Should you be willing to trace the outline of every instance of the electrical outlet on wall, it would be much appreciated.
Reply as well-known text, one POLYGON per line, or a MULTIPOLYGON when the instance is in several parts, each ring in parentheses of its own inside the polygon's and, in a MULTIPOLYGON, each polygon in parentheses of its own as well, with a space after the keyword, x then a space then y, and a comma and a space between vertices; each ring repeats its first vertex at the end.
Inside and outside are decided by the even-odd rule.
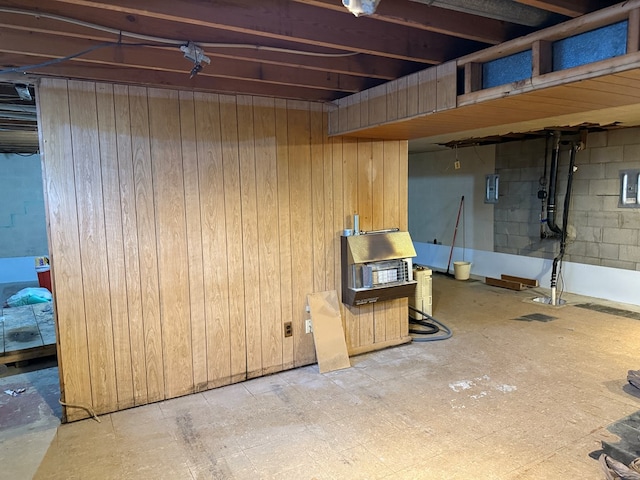
POLYGON ((313 332, 312 320, 310 319, 306 319, 305 322, 305 333, 308 334, 313 332))
POLYGON ((284 325, 284 336, 287 337, 291 337, 292 335, 292 323, 290 322, 285 322, 284 325))

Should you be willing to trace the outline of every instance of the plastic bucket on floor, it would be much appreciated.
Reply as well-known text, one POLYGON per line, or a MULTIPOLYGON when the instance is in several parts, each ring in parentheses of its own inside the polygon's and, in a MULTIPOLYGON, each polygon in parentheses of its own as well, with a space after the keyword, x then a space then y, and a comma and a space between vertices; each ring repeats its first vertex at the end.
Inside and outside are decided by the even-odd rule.
POLYGON ((50 266, 48 257, 36 257, 35 262, 35 269, 37 274, 39 286, 47 289, 51 292, 52 290, 50 272, 50 266))
POLYGON ((470 271, 471 263, 463 261, 453 261, 454 269, 454 276, 456 280, 468 280, 470 276, 470 271))

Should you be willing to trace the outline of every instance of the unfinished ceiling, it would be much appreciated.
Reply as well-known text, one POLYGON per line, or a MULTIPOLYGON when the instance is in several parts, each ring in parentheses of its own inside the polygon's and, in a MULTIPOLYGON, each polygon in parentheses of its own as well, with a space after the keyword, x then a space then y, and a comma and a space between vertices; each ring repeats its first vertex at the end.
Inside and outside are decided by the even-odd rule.
POLYGON ((103 1, 95 0, 0 0, 0 82, 31 81, 39 75, 170 87, 220 93, 260 95, 316 101, 332 101, 446 61, 484 49, 615 3, 610 1, 544 0, 381 0, 374 15, 356 18, 337 0, 232 0, 218 1, 184 0, 103 1), (186 53, 181 48, 189 42, 195 43, 186 53))

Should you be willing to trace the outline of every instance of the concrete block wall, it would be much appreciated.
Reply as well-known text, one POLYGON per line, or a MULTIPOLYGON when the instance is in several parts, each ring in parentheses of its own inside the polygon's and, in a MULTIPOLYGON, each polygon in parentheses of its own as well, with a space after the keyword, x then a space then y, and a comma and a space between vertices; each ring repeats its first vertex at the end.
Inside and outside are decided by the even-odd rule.
POLYGON ((16 257, 40 256, 48 254, 48 249, 40 155, 25 156, 14 154, 0 154, 0 259, 16 257))
MULTIPOLYGON (((605 132, 590 133, 587 137, 586 148, 576 155, 577 170, 574 176, 572 202, 568 222, 569 241, 564 259, 571 262, 640 271, 640 209, 618 207, 619 197, 619 172, 623 169, 640 169, 640 128, 627 128, 605 132)), ((540 219, 547 216, 541 212, 541 203, 537 196, 544 167, 546 141, 540 139, 499 144, 496 149, 496 173, 500 173, 500 197, 495 209, 495 252, 546 258, 553 258, 558 252, 559 244, 558 240, 540 239, 540 219)), ((557 225, 561 225, 569 157, 568 151, 564 149, 560 157, 557 225)))

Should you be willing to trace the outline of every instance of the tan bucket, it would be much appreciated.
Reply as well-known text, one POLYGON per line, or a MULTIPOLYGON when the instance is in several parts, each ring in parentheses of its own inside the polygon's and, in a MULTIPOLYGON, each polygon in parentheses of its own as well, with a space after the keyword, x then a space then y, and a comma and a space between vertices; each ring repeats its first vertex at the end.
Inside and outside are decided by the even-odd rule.
POLYGON ((471 263, 463 261, 453 261, 454 269, 454 275, 456 280, 468 280, 470 276, 470 271, 471 263))

